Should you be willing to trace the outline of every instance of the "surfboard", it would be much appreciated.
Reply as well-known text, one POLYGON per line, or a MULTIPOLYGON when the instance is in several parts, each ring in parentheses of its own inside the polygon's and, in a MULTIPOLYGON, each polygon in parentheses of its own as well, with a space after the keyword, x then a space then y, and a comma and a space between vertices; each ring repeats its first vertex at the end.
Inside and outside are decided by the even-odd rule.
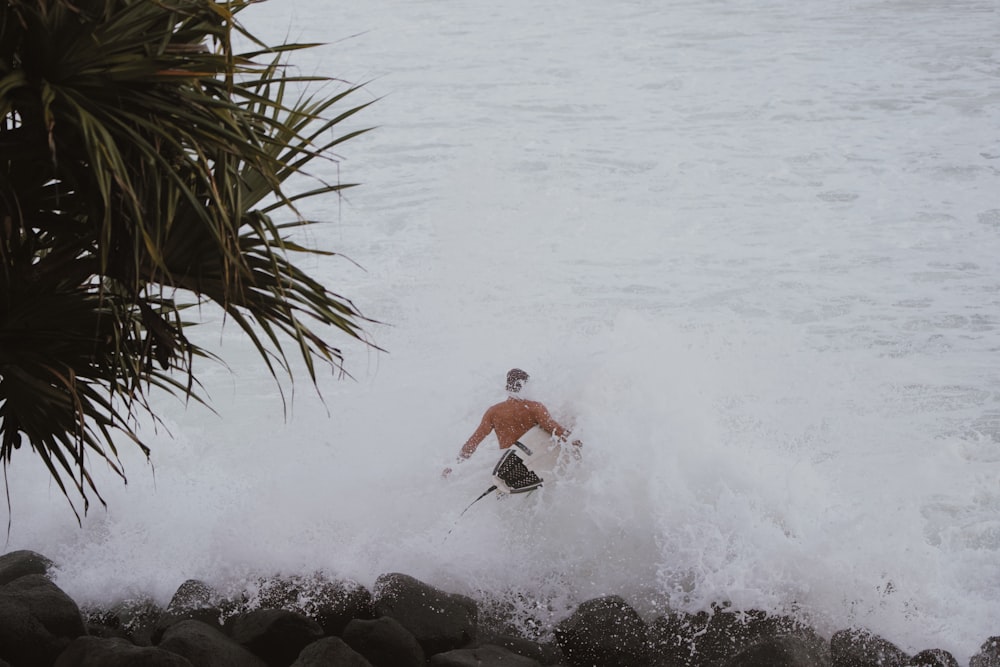
POLYGON ((539 426, 535 426, 523 435, 506 451, 493 469, 493 479, 499 492, 510 494, 525 493, 542 486, 546 477, 551 477, 559 461, 561 450, 561 442, 539 426))
MULTIPOLYGON (((523 435, 509 448, 505 451, 493 470, 493 485, 474 500, 460 513, 459 519, 475 504, 494 491, 501 495, 527 493, 542 486, 546 478, 551 478, 560 462, 563 443, 540 427, 535 426, 523 435)), ((575 457, 580 453, 573 451, 575 457)), ((570 450, 577 449, 571 445, 570 450)))

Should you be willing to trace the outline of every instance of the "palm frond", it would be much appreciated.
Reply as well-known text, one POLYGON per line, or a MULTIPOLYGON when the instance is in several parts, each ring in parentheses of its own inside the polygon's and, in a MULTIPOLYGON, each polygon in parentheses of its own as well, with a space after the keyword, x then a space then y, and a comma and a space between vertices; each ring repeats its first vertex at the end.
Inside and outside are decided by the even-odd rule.
POLYGON ((317 360, 340 370, 344 358, 332 335, 365 341, 365 318, 352 302, 309 276, 293 262, 294 255, 333 253, 303 246, 287 234, 310 223, 296 208, 306 199, 337 195, 350 184, 303 180, 314 160, 336 160, 333 149, 366 129, 338 129, 372 102, 344 105, 359 88, 352 86, 330 95, 291 91, 333 80, 288 75, 285 59, 309 44, 265 45, 236 19, 254 0, 10 0, 0 5, 0 454, 5 466, 24 441, 39 456, 67 498, 78 495, 86 512, 90 494, 101 499, 89 471, 95 457, 124 479, 114 439, 121 436, 149 453, 134 425, 141 414, 157 419, 147 398, 153 389, 200 401, 194 360, 211 356, 189 341, 181 312, 191 304, 214 301, 250 336, 270 374, 292 373, 286 345, 302 358, 314 384, 317 360), (234 33, 251 42, 254 50, 240 55, 232 51, 234 33))

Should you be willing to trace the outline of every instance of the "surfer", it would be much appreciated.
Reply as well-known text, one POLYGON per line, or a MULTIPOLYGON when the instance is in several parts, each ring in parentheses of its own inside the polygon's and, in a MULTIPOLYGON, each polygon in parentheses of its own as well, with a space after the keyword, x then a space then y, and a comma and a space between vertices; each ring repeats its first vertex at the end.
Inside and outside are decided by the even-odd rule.
MULTIPOLYGON (((538 426, 557 438, 565 441, 571 432, 555 421, 542 403, 522 398, 519 393, 529 378, 525 371, 515 368, 508 372, 506 386, 508 397, 505 401, 496 404, 487 409, 478 428, 462 447, 457 459, 458 464, 472 456, 481 442, 493 431, 496 435, 501 450, 508 449, 522 436, 534 426, 538 426)), ((448 476, 453 470, 449 467, 444 469, 442 476, 448 476)), ((582 444, 578 439, 571 443, 579 448, 582 444)))

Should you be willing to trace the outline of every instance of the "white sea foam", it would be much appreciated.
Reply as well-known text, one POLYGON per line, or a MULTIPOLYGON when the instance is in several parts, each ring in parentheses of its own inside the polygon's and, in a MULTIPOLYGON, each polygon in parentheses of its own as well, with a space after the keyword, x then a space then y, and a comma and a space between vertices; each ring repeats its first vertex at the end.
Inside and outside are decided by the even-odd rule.
POLYGON ((450 590, 501 597, 524 616, 553 620, 587 596, 618 592, 650 616, 670 605, 694 611, 718 601, 804 615, 827 633, 854 623, 871 628, 910 651, 941 646, 963 661, 998 630, 1000 567, 1000 374, 997 369, 1000 125, 995 5, 984 0, 955 3, 798 1, 466 3, 375 0, 345 4, 273 1, 244 14, 247 24, 280 37, 334 43, 300 59, 301 70, 371 82, 358 98, 383 97, 353 122, 380 128, 342 147, 341 179, 365 185, 311 213, 335 221, 310 233, 311 240, 351 256, 367 273, 344 261, 315 262, 311 268, 384 325, 370 330, 387 355, 346 345, 353 382, 320 377, 325 407, 303 381, 285 421, 275 387, 233 326, 201 334, 233 368, 204 368, 218 416, 162 399, 169 431, 151 435, 155 473, 128 451, 129 487, 101 479, 109 508, 92 510, 80 531, 41 470, 20 453, 11 470, 13 521, 8 548, 35 548, 59 562, 58 583, 86 603, 148 592, 162 602, 189 576, 235 587, 259 572, 323 570, 370 585, 380 572, 404 571, 450 590), (532 391, 584 440, 586 456, 565 478, 531 497, 481 501, 456 523, 459 513, 485 486, 496 452, 491 439, 446 482, 439 477, 490 402, 501 399, 503 373, 515 364, 533 373, 532 391))

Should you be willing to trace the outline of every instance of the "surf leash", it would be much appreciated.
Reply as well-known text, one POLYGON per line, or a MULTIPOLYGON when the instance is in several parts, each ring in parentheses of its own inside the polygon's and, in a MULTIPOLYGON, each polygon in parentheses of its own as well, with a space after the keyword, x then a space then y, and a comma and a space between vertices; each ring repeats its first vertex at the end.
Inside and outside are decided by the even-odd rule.
POLYGON ((492 492, 498 489, 497 485, 493 485, 484 492, 468 505, 460 514, 455 523, 452 527, 448 532, 446 536, 451 534, 451 533, 457 525, 458 521, 472 506, 492 492))
POLYGON ((463 515, 477 502, 485 497, 490 493, 498 489, 497 485, 493 485, 484 492, 465 508, 461 514, 460 512, 459 518, 463 515))

